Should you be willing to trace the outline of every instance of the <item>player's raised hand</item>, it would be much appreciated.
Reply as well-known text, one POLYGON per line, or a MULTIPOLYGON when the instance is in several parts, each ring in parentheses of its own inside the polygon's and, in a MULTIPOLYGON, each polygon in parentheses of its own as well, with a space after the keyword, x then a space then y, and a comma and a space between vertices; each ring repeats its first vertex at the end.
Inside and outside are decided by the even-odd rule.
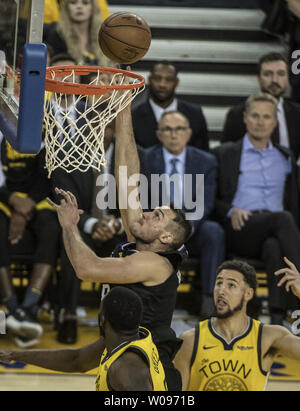
POLYGON ((280 280, 277 285, 280 286, 285 285, 285 288, 287 292, 291 289, 295 296, 297 296, 300 300, 300 274, 296 267, 288 258, 284 257, 284 260, 288 267, 279 270, 274 273, 276 276, 284 274, 284 275, 280 280))
POLYGON ((71 192, 62 190, 62 189, 55 188, 56 194, 61 195, 63 198, 60 203, 60 205, 53 202, 51 199, 47 198, 48 203, 54 208, 56 209, 58 216, 59 221, 62 228, 70 228, 77 225, 79 221, 80 216, 83 212, 83 210, 78 209, 78 206, 76 198, 71 192))

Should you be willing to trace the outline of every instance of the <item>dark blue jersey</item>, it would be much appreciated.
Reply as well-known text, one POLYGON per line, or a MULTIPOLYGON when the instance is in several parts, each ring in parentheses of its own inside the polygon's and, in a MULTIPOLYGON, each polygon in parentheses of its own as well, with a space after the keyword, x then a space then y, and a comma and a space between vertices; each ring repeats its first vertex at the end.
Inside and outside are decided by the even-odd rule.
MULTIPOLYGON (((187 251, 183 245, 180 249, 167 252, 156 253, 168 259, 173 267, 173 271, 169 277, 162 283, 154 286, 146 286, 141 283, 123 284, 121 285, 129 288, 138 294, 142 300, 144 309, 143 312, 143 317, 141 325, 149 330, 152 334, 155 344, 166 342, 176 341, 176 334, 171 328, 171 322, 176 303, 177 291, 181 278, 179 269, 183 259, 187 256, 187 251)), ((112 257, 119 258, 128 256, 138 252, 135 248, 135 243, 130 243, 126 242, 118 245, 112 253, 112 257)), ((110 289, 118 284, 101 285, 101 298, 103 298, 110 289)))

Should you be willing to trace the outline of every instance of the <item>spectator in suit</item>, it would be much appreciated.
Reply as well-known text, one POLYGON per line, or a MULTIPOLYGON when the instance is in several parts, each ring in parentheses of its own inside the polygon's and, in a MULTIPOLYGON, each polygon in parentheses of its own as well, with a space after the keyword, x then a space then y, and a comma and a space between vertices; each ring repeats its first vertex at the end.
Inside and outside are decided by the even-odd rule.
POLYGON ((296 266, 300 264, 300 235, 297 227, 299 216, 299 205, 296 168, 290 149, 271 142, 271 135, 277 123, 277 100, 268 93, 259 93, 248 98, 245 107, 244 120, 247 131, 243 138, 235 142, 229 142, 216 148, 215 152, 219 163, 218 188, 216 204, 216 213, 225 230, 228 252, 236 256, 249 258, 260 259, 264 261, 268 277, 269 301, 271 320, 273 324, 282 324, 288 308, 295 308, 292 295, 285 296, 277 286, 275 281, 273 273, 281 267, 283 255, 296 262, 296 266))
POLYGON ((65 53, 67 53, 80 64, 108 66, 109 61, 104 55, 99 47, 98 38, 99 27, 103 21, 96 0, 66 0, 62 5, 60 12, 60 17, 58 22, 48 27, 45 24, 44 37, 44 41, 51 46, 55 55, 65 53))
MULTIPOLYGON (((275 128, 271 137, 272 141, 286 147, 290 148, 296 160, 300 157, 300 139, 298 133, 300 126, 300 105, 283 97, 287 90, 289 85, 288 70, 288 63, 284 56, 278 53, 271 53, 261 57, 258 67, 258 80, 261 91, 268 93, 275 97, 278 103, 278 110, 277 114, 278 120, 278 126, 275 128)), ((245 134, 246 130, 246 126, 243 120, 243 114, 245 110, 245 102, 229 110, 226 118, 223 133, 222 142, 235 141, 242 138, 245 134)))
MULTIPOLYGON (((160 143, 145 150, 145 157, 146 171, 149 185, 153 174, 161 175, 165 173, 170 176, 177 172, 181 177, 179 185, 183 186, 183 190, 177 190, 180 196, 179 204, 188 192, 192 193, 193 201, 203 201, 203 194, 195 191, 200 188, 195 183, 197 174, 204 174, 204 204, 203 217, 196 220, 191 220, 193 227, 193 233, 186 246, 190 256, 200 257, 201 297, 201 305, 197 311, 204 316, 210 315, 213 307, 213 301, 212 296, 216 270, 217 266, 224 261, 224 233, 222 228, 217 222, 210 220, 210 215, 214 207, 216 187, 217 164, 213 155, 191 146, 187 145, 192 134, 188 118, 183 114, 177 111, 171 111, 163 114, 159 122, 157 133, 157 137, 160 143), (186 186, 186 182, 182 177, 188 174, 192 175, 191 187, 186 186), (177 163, 174 170, 174 161, 177 163)), ((179 202, 177 196, 174 188, 174 197, 170 191, 170 199, 175 205, 179 202)), ((161 192, 155 206, 163 205, 163 197, 161 192)), ((185 201, 181 208, 187 213, 189 211, 185 201)))
POLYGON ((177 110, 181 112, 188 118, 192 131, 192 135, 190 141, 191 145, 208 152, 209 146, 206 121, 201 108, 199 105, 192 104, 177 97, 175 93, 179 82, 177 70, 174 65, 166 61, 162 61, 153 65, 148 81, 148 89, 149 95, 147 101, 141 104, 134 109, 132 113, 133 125, 136 142, 143 148, 147 148, 158 143, 156 132, 157 126, 163 113, 168 111, 177 110))
POLYGON ((25 155, 16 152, 4 138, 1 145, 1 158, 2 166, 5 176, 5 181, 0 190, 0 294, 7 311, 6 326, 12 333, 14 342, 20 347, 26 348, 37 344, 43 330, 37 319, 38 305, 52 272, 56 265, 58 254, 59 226, 55 212, 45 199, 50 195, 50 186, 45 171, 45 148, 36 155, 25 155), (19 253, 28 248, 28 241, 34 249, 32 270, 29 280, 29 284, 21 302, 18 298, 14 289, 9 269, 11 252, 19 253))

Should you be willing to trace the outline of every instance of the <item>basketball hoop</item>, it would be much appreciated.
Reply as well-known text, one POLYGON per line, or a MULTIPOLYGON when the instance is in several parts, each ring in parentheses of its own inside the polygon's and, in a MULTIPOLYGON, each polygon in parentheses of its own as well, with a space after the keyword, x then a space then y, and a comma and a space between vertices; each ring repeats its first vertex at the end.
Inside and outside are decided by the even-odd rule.
POLYGON ((56 168, 62 168, 68 173, 78 170, 85 173, 90 167, 100 171, 102 166, 106 166, 104 147, 104 134, 106 126, 113 121, 118 114, 145 88, 145 79, 141 75, 125 70, 92 66, 58 66, 47 68, 45 88, 47 92, 45 97, 44 116, 45 131, 46 165, 49 177, 56 168), (86 84, 79 81, 79 76, 88 80, 86 84))

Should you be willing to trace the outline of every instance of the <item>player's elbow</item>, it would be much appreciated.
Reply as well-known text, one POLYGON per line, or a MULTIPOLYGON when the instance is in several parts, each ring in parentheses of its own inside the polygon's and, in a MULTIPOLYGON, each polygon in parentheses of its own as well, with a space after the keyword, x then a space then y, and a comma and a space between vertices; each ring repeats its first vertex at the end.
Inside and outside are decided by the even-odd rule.
POLYGON ((94 282, 98 282, 103 280, 103 271, 102 267, 98 264, 96 269, 93 264, 89 265, 85 265, 79 266, 75 269, 76 277, 82 281, 94 282))
POLYGON ((94 277, 94 266, 95 262, 93 259, 89 258, 90 259, 85 259, 83 256, 82 258, 78 258, 75 262, 73 260, 72 264, 77 278, 83 281, 93 281, 94 277))
POLYGON ((91 281, 91 275, 87 269, 85 269, 79 268, 75 270, 75 271, 77 278, 81 280, 82 281, 91 281))
POLYGON ((83 271, 79 270, 75 270, 76 277, 82 281, 86 281, 86 273, 83 271))

